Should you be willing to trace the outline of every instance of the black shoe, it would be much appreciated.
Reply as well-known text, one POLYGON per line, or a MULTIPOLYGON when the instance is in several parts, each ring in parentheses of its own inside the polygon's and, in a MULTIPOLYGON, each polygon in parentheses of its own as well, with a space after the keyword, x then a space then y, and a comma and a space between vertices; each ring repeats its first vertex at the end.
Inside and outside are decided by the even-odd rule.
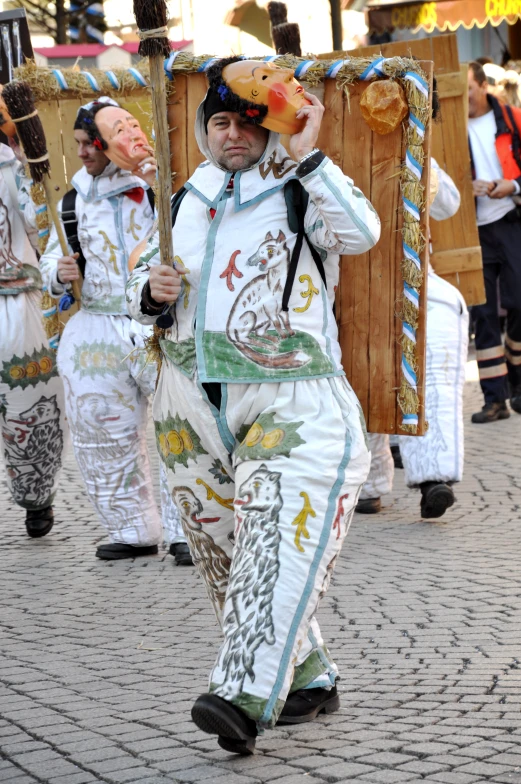
POLYGON ((254 753, 257 734, 256 722, 249 718, 237 707, 214 694, 204 694, 197 698, 192 708, 191 715, 195 724, 204 732, 217 735, 219 746, 228 751, 245 756, 250 755, 254 753))
POLYGON ((321 713, 329 714, 339 710, 340 702, 336 686, 329 690, 324 688, 302 689, 289 694, 283 709, 278 720, 278 724, 294 724, 305 723, 313 720, 321 713))
POLYGON ((487 403, 483 406, 482 410, 473 414, 471 418, 472 423, 486 423, 509 418, 510 414, 505 401, 501 402, 497 402, 487 403))
POLYGON ((53 527, 54 522, 53 507, 51 506, 40 510, 26 510, 26 520, 25 522, 28 535, 33 538, 37 538, 42 537, 49 533, 53 527))
POLYGON ((176 565, 189 565, 193 567, 194 563, 187 543, 180 542, 176 543, 170 544, 169 553, 174 557, 176 565))
POLYGON ((397 469, 403 469, 403 463, 399 445, 394 445, 390 447, 392 456, 393 457, 394 467, 397 469))
POLYGON ((421 506, 421 517, 428 519, 441 517, 445 512, 449 508, 454 504, 455 500, 454 492, 450 486, 441 482, 425 482, 420 485, 422 495, 421 506))
POLYGON ((512 390, 510 400, 510 406, 516 413, 521 414, 521 385, 518 385, 512 390))
POLYGON ((134 558, 140 556, 154 555, 158 553, 158 545, 144 546, 136 546, 120 543, 112 543, 98 546, 95 555, 99 558, 105 560, 116 560, 134 558))
POLYGON ((381 500, 378 496, 378 498, 374 498, 364 499, 359 500, 355 508, 356 512, 364 514, 375 514, 381 511, 381 500))

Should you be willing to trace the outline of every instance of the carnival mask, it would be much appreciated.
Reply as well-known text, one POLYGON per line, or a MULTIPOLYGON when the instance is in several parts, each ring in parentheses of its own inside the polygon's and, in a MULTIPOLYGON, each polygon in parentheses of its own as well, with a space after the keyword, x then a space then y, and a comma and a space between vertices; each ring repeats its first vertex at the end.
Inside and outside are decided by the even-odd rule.
POLYGON ((15 136, 17 132, 15 123, 12 120, 8 112, 5 104, 2 97, 2 92, 3 88, 0 84, 0 129, 7 137, 11 138, 15 136))
POLYGON ((123 170, 134 171, 144 159, 152 154, 148 140, 137 119, 126 110, 119 107, 108 106, 96 112, 95 121, 99 133, 108 146, 104 151, 108 158, 123 170))
POLYGON ((311 103, 304 95, 304 89, 295 78, 291 69, 282 68, 270 62, 265 63, 251 60, 242 60, 225 66, 222 71, 222 78, 232 92, 241 98, 256 104, 268 106, 268 113, 260 124, 267 129, 278 133, 292 135, 301 131, 304 126, 304 120, 296 119, 296 113, 303 107, 311 103))

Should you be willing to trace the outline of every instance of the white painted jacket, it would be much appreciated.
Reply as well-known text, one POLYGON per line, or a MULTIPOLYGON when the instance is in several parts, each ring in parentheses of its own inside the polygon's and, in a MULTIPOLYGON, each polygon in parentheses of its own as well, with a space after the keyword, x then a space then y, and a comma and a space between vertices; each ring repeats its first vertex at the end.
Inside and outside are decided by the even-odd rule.
MULTIPOLYGON (((97 177, 90 176, 84 167, 73 176, 71 183, 78 193, 76 200, 76 213, 78 220, 78 236, 86 261, 85 278, 82 290, 81 308, 96 314, 127 315, 125 299, 125 287, 128 277, 128 260, 133 248, 151 232, 154 218, 146 193, 139 204, 124 194, 129 190, 139 187, 145 191, 149 188, 143 180, 109 163, 103 173, 97 177)), ((62 255, 56 232, 53 227, 46 251, 40 263, 44 283, 54 297, 60 298, 67 288, 57 282, 57 264, 62 255)))
MULTIPOLYGON (((201 164, 186 184, 188 191, 181 205, 173 231, 175 262, 184 282, 181 293, 171 312, 175 320, 161 344, 164 354, 189 377, 197 370, 199 381, 240 383, 306 379, 344 375, 332 306, 339 275, 339 254, 362 254, 377 243, 380 233, 380 220, 371 205, 348 177, 327 157, 300 181, 310 197, 305 217, 305 232, 323 259, 327 282, 325 288, 309 248, 304 240, 287 313, 282 312, 282 298, 290 257, 297 235, 290 230, 283 188, 287 181, 296 177, 297 164, 290 159, 275 134, 271 134, 264 155, 251 169, 235 173, 233 191, 227 190, 231 175, 209 160, 201 164)), ((127 300, 130 314, 141 323, 152 324, 156 318, 142 312, 142 294, 151 266, 159 263, 158 237, 151 239, 127 285, 127 300)), ((208 154, 199 132, 200 149, 208 154)))

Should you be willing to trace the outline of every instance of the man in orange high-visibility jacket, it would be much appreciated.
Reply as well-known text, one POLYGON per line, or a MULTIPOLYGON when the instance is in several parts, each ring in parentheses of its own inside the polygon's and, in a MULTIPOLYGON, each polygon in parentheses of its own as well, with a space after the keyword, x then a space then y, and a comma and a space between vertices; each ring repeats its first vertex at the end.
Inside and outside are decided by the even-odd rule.
POLYGON ((521 222, 514 199, 521 191, 521 110, 502 104, 487 92, 487 79, 482 67, 477 63, 470 63, 468 75, 469 95, 469 144, 471 156, 473 182, 486 292, 486 303, 472 308, 475 319, 475 339, 480 380, 485 402, 482 410, 471 415, 473 423, 484 423, 508 418, 510 414, 506 401, 509 397, 512 410, 521 413, 521 222), (507 311, 507 334, 503 345, 499 319, 498 278, 501 304, 507 311))

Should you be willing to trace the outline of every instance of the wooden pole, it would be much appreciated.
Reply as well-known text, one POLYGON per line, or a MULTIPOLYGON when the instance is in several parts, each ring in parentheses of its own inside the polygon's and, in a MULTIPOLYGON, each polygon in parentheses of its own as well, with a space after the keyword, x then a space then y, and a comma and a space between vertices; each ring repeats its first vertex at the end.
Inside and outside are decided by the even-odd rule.
POLYGON ((173 249, 170 207, 171 197, 171 172, 170 149, 167 114, 167 103, 163 59, 162 55, 149 56, 153 118, 156 140, 156 158, 158 166, 158 184, 157 197, 158 223, 160 242, 160 254, 161 264, 172 267, 173 261, 173 249))
MULTIPOLYGON (((60 219, 58 215, 50 180, 48 176, 44 176, 42 180, 46 195, 47 205, 51 215, 56 230, 62 253, 65 257, 70 255, 67 241, 65 237, 60 219)), ((81 284, 79 280, 72 281, 72 293, 79 307, 81 303, 81 284)))
POLYGON ((333 51, 342 51, 343 37, 342 22, 341 13, 340 0, 330 0, 331 12, 332 35, 333 39, 333 51))

